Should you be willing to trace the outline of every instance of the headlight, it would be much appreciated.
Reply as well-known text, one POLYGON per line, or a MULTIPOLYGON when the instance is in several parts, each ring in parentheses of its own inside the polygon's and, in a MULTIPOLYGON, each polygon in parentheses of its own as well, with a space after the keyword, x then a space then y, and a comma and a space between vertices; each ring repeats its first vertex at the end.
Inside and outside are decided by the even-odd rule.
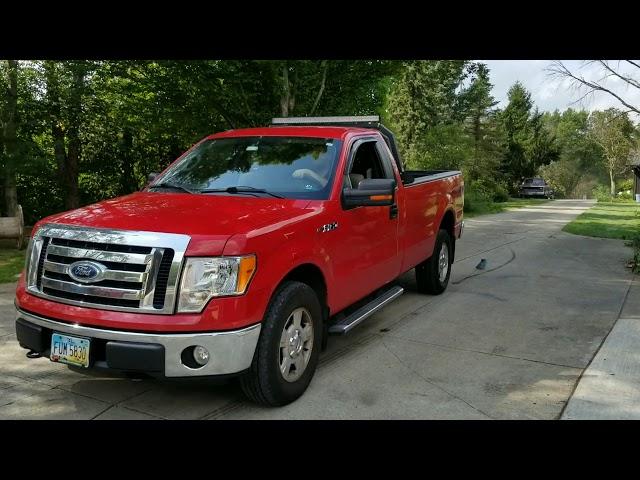
POLYGON ((240 295, 244 293, 256 269, 256 259, 254 255, 239 257, 187 258, 181 279, 179 295, 178 312, 200 312, 209 300, 213 297, 235 295, 240 295))
POLYGON ((43 238, 38 235, 39 227, 33 230, 25 254, 25 280, 28 288, 37 288, 37 277, 38 269, 37 267, 44 242, 43 238))

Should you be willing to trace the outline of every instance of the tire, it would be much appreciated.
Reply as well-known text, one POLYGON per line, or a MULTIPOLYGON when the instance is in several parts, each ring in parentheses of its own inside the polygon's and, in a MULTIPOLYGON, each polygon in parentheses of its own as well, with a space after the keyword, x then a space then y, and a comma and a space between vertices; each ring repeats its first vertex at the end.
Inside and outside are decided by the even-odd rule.
POLYGON ((426 260, 415 267, 417 287, 420 293, 424 293, 438 295, 444 292, 448 285, 451 273, 452 259, 452 241, 448 232, 444 229, 440 229, 436 238, 433 254, 426 260), (446 256, 446 274, 442 279, 439 264, 442 254, 446 256), (445 251, 441 251, 444 247, 445 251))
POLYGON ((322 341, 322 312, 320 302, 314 290, 306 284, 295 281, 287 281, 280 286, 274 295, 267 309, 251 366, 248 372, 240 378, 240 384, 246 396, 256 403, 268 406, 282 406, 293 402, 305 392, 316 370, 322 341), (309 330, 303 327, 310 324, 312 338, 309 338, 309 330), (287 369, 287 374, 283 373, 280 367, 287 369))

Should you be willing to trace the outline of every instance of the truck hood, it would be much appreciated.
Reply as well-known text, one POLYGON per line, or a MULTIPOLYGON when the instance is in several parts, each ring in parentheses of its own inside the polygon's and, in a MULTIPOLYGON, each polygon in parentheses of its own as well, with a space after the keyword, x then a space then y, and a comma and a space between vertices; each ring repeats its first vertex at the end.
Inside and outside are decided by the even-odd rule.
POLYGON ((247 195, 208 195, 172 193, 139 192, 108 200, 45 218, 41 223, 53 223, 100 228, 188 234, 192 237, 189 247, 190 254, 221 255, 225 244, 232 235, 241 234, 253 236, 269 232, 299 221, 316 213, 318 208, 309 207, 311 202, 307 200, 282 199, 258 197, 247 195))

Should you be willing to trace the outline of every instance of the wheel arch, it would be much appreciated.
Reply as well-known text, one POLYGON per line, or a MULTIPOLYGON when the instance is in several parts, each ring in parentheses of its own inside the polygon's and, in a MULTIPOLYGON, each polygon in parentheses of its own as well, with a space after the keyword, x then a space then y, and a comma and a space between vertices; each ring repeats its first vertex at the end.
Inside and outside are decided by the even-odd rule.
POLYGON ((325 320, 328 316, 328 299, 327 282, 323 271, 316 265, 312 263, 303 263, 292 268, 280 281, 274 290, 274 294, 282 283, 289 281, 297 281, 309 285, 316 293, 325 314, 325 320))
POLYGON ((439 229, 443 229, 447 231, 450 237, 451 244, 452 248, 452 264, 455 259, 455 247, 456 243, 455 234, 455 214, 452 208, 448 208, 445 212, 440 223, 439 229))

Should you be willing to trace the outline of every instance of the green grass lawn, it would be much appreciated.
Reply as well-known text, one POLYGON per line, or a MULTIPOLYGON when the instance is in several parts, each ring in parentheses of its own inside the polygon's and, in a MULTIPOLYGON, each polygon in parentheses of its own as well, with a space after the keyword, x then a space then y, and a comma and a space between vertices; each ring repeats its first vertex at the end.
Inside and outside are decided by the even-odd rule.
POLYGON ((25 258, 25 250, 18 251, 15 247, 15 241, 0 241, 0 283, 9 283, 17 281, 17 275, 20 273, 24 266, 25 258))
POLYGON ((563 231, 574 234, 596 237, 623 239, 630 239, 635 235, 640 234, 640 204, 633 202, 624 203, 620 202, 598 202, 595 206, 582 214, 563 228, 563 231))
POLYGON ((473 201, 471 210, 467 210, 465 206, 464 217, 469 218, 487 214, 499 213, 507 210, 507 209, 528 207, 546 203, 550 201, 546 199, 530 199, 510 198, 509 201, 496 203, 497 202, 483 202, 473 201))

